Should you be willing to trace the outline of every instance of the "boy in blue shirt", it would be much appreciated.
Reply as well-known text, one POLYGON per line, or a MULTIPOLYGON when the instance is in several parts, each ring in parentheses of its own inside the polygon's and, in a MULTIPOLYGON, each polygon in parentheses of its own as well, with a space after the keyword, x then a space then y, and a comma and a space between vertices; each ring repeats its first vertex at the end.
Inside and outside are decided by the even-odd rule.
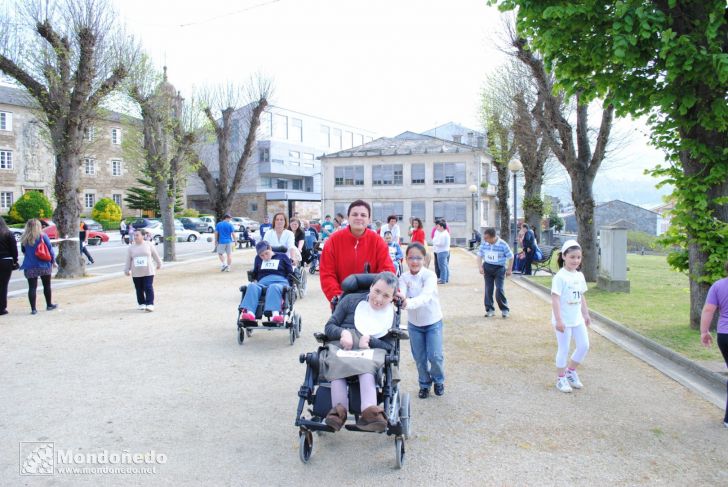
POLYGON ((496 294, 496 300, 504 318, 509 317, 509 309, 506 297, 504 293, 504 281, 506 276, 511 274, 510 262, 513 258, 513 254, 508 244, 497 236, 494 228, 486 228, 484 232, 484 238, 478 250, 479 273, 485 278, 485 297, 484 302, 486 310, 486 317, 491 317, 495 315, 495 309, 493 301, 493 291, 495 286, 496 294))
POLYGON ((385 231, 384 235, 384 239, 387 243, 389 249, 389 253, 395 267, 397 276, 401 275, 401 265, 403 258, 403 253, 401 248, 399 244, 393 240, 393 236, 391 231, 385 231))

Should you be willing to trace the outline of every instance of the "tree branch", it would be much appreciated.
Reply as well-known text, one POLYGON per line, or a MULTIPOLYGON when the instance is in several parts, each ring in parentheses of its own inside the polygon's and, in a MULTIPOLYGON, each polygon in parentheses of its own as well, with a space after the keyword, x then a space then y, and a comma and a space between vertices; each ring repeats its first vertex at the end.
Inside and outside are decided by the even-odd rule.
POLYGON ((595 149, 590 162, 589 169, 590 176, 594 177, 605 156, 606 148, 609 138, 613 121, 614 109, 613 105, 609 104, 607 108, 603 110, 600 127, 597 138, 595 149))
POLYGON ((0 54, 0 70, 17 81, 27 89, 31 96, 36 99, 46 113, 51 113, 55 112, 56 107, 50 100, 49 94, 45 87, 10 59, 0 54))
POLYGON ((232 193, 236 192, 241 180, 248 161, 252 154, 257 132, 260 125, 260 116, 268 105, 267 98, 261 98, 256 106, 253 110, 250 120, 249 128, 243 152, 238 161, 232 184, 230 190, 232 193))

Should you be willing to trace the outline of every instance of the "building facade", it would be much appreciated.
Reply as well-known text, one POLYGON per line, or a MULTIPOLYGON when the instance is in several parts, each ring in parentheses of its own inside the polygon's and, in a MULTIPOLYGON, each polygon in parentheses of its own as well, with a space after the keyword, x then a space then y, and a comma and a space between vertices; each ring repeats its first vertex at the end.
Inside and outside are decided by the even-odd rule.
MULTIPOLYGON (((54 194, 55 158, 43 125, 38 119, 36 106, 33 100, 24 90, 0 86, 0 213, 6 214, 14 202, 27 191, 41 191, 53 202, 54 194)), ((90 217, 93 206, 103 197, 112 199, 121 207, 124 214, 131 214, 135 210, 129 210, 124 201, 127 189, 135 185, 137 176, 136 166, 125 159, 122 149, 122 143, 129 123, 121 114, 106 111, 103 116, 96 119, 86 131, 84 138, 84 155, 81 161, 79 196, 83 214, 90 217)))
MULTIPOLYGON (((261 124, 256 137, 256 149, 248 163, 241 187, 234 200, 231 210, 235 216, 245 216, 259 221, 278 212, 283 212, 290 216, 297 215, 303 218, 320 218, 322 196, 321 181, 321 163, 319 158, 322 154, 351 148, 372 141, 375 133, 367 130, 274 106, 268 106, 261 117, 261 124)), ((232 118, 232 152, 236 161, 245 142, 249 125, 248 119, 252 106, 248 105, 236 111, 232 118)), ((187 179, 187 206, 203 211, 212 211, 202 182, 196 174, 187 179)), ((200 158, 205 161, 214 177, 220 172, 216 162, 216 143, 199 148, 200 158)))
POLYGON ((428 237, 436 219, 443 218, 448 222, 454 244, 465 245, 470 238, 473 230, 495 225, 495 187, 488 181, 492 168, 492 158, 484 149, 426 135, 407 132, 392 138, 380 138, 360 146, 322 156, 324 214, 346 213, 349 204, 359 198, 372 203, 372 220, 386 222, 388 215, 395 215, 408 227, 410 216, 422 219, 428 237))
MULTIPOLYGON (((596 228, 598 231, 600 227, 619 222, 628 226, 630 230, 643 232, 654 236, 659 234, 662 219, 658 213, 620 200, 614 200, 596 205, 594 211, 596 228)), ((576 233, 578 230, 575 214, 571 214, 564 217, 565 225, 565 232, 570 233, 576 233)))

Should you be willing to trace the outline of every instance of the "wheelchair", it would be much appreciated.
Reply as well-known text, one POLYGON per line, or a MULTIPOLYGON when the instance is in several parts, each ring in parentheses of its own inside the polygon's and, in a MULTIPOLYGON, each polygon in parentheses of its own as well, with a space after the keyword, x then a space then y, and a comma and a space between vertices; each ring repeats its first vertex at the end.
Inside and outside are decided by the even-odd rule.
MULTIPOLYGON (((299 400, 295 424, 299 429, 299 458, 305 464, 309 462, 313 449, 313 432, 319 434, 335 432, 323 421, 332 407, 330 383, 319 376, 320 356, 328 341, 324 333, 313 333, 316 340, 322 344, 317 351, 299 355, 300 364, 306 363, 305 379, 298 392, 299 400), (306 402, 310 406, 304 414, 306 402)), ((407 333, 399 328, 400 320, 400 310, 397 305, 392 327, 384 338, 394 345, 392 352, 386 354, 384 367, 380 370, 375 378, 377 389, 377 405, 382 405, 387 421, 386 435, 394 437, 396 466, 401 469, 405 459, 405 440, 409 438, 411 429, 410 414, 410 394, 401 392, 399 383, 393 380, 394 369, 399 365, 401 339, 408 339, 407 333)), ((376 274, 355 274, 346 278, 342 284, 343 295, 351 293, 368 291, 376 274)), ((358 376, 347 378, 349 401, 349 412, 357 422, 361 413, 358 376)), ((343 427, 350 431, 364 432, 354 424, 347 423, 343 427)))
POLYGON ((321 249, 321 241, 314 242, 313 249, 304 249, 304 260, 307 265, 308 263, 308 274, 314 275, 318 271, 321 249))
MULTIPOLYGON (((246 336, 251 337, 254 330, 284 330, 288 331, 290 345, 293 345, 296 339, 300 337, 302 322, 301 316, 294 308, 297 296, 297 292, 293 285, 283 286, 281 314, 284 316, 284 323, 275 323, 271 320, 271 316, 270 312, 264 312, 265 297, 268 289, 263 288, 255 310, 256 321, 246 321, 241 318, 242 308, 238 304, 237 321, 237 339, 239 345, 243 345, 246 336)), ((241 299, 241 303, 248 287, 244 285, 239 288, 242 294, 241 299)), ((248 281, 253 282, 253 270, 248 270, 248 281)), ((292 279, 289 275, 289 284, 292 279)))

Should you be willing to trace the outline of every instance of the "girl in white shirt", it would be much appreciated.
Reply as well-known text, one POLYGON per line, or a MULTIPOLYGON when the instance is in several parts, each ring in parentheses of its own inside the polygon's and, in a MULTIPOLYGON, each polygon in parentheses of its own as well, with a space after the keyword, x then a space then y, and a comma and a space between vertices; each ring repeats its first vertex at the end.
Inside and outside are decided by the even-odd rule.
POLYGON ((436 260, 436 271, 438 279, 438 284, 447 284, 449 281, 449 266, 450 242, 451 244, 450 234, 447 230, 447 223, 443 220, 439 220, 436 224, 436 230, 432 240, 433 250, 436 260))
POLYGON ((591 323, 587 303, 583 294, 587 289, 585 278, 579 270, 582 258, 581 248, 576 240, 567 240, 563 245, 558 260, 560 269, 554 277, 552 283, 551 295, 552 299, 552 323, 554 327, 558 344, 558 350, 556 356, 556 364, 558 375, 556 387, 560 392, 570 393, 574 388, 579 389, 583 387, 576 371, 577 366, 581 364, 589 349, 589 341, 587 328, 591 323), (575 350, 567 364, 567 359, 572 336, 576 345, 575 350))
POLYGON ((429 397, 430 387, 434 382, 434 393, 439 396, 444 395, 444 360, 442 338, 443 322, 437 287, 437 279, 436 274, 423 266, 426 250, 422 244, 414 242, 408 245, 406 252, 406 258, 408 269, 400 278, 399 283, 401 292, 406 298, 404 305, 408 312, 408 329, 412 354, 417 366, 420 390, 418 396, 423 399, 429 397))

